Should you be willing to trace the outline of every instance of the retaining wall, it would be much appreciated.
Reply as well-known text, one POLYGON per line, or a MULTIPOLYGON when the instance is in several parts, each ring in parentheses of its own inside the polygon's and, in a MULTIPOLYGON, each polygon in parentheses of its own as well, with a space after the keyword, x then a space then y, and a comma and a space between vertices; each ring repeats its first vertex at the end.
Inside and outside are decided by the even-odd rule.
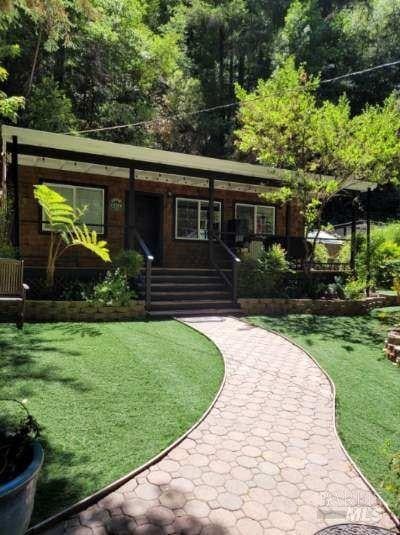
MULTIPOLYGON (((25 320, 37 322, 42 321, 53 321, 57 322, 68 321, 115 321, 130 320, 145 315, 145 308, 144 301, 131 301, 129 305, 124 307, 112 306, 102 306, 84 301, 53 301, 27 300, 25 308, 25 320)), ((14 322, 16 317, 16 308, 14 304, 8 303, 2 303, 0 307, 0 321, 14 322)))
POLYGON ((266 314, 270 315, 291 314, 312 314, 340 316, 364 315, 374 308, 398 305, 397 296, 379 296, 356 300, 301 299, 258 298, 242 298, 238 300, 243 312, 250 315, 255 314, 266 314))

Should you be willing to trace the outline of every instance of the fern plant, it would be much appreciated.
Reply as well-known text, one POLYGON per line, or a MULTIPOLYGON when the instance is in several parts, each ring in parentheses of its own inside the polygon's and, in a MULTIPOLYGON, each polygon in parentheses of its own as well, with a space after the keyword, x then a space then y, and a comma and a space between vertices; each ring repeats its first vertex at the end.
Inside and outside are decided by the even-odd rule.
POLYGON ((78 222, 85 212, 86 208, 82 210, 71 207, 65 199, 57 192, 46 185, 41 184, 34 186, 34 196, 45 214, 45 218, 49 225, 50 239, 46 271, 46 282, 48 287, 53 287, 56 262, 70 247, 80 246, 89 250, 106 262, 111 261, 109 252, 106 241, 98 239, 97 233, 93 230, 91 230, 84 224, 78 222))

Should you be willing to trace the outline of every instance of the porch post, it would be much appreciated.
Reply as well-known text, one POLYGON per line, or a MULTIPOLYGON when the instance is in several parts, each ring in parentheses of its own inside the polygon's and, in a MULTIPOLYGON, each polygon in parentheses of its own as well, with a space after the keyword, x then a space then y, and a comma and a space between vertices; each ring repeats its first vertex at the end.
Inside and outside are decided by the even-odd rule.
MULTIPOLYGON (((20 243, 20 225, 19 202, 19 188, 18 165, 18 141, 17 136, 12 136, 11 160, 10 169, 9 169, 12 187, 11 191, 13 196, 13 219, 12 238, 12 242, 15 247, 19 247, 20 243)), ((11 189, 7 189, 8 193, 11 189)))
POLYGON ((134 231, 136 222, 135 213, 135 169, 130 167, 129 172, 129 184, 128 207, 128 212, 127 210, 128 218, 128 222, 127 245, 128 249, 134 249, 135 245, 135 240, 134 231))
POLYGON ((213 255, 214 249, 213 250, 214 224, 214 179, 210 177, 209 182, 209 192, 208 227, 208 231, 209 253, 209 260, 211 266, 214 259, 213 255))
POLYGON ((286 245, 287 257, 290 258, 290 241, 291 217, 291 205, 289 201, 286 205, 286 219, 285 223, 286 241, 286 245))
POLYGON ((370 295, 371 273, 371 228, 370 213, 371 205, 370 207, 371 201, 371 188, 368 188, 367 193, 366 219, 367 228, 366 231, 366 292, 368 297, 370 295))
POLYGON ((357 234, 356 219, 356 203, 357 197, 353 197, 352 202, 352 209, 351 232, 351 241, 350 264, 350 268, 353 272, 355 271, 356 249, 356 238, 357 234))

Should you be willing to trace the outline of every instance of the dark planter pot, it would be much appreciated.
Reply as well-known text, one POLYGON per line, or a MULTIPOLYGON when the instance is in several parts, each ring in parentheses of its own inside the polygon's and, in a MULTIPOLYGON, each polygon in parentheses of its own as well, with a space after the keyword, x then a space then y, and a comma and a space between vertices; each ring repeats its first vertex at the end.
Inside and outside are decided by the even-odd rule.
POLYGON ((35 441, 32 446, 32 461, 24 471, 19 476, 3 485, 0 485, 0 535, 23 535, 28 528, 33 509, 36 486, 38 475, 44 459, 44 453, 42 447, 39 442, 35 441))

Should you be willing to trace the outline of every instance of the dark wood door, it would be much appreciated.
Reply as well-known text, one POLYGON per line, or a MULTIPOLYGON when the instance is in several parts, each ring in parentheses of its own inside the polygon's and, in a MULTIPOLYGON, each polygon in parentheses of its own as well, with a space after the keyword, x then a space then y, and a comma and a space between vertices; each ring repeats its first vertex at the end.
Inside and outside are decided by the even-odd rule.
POLYGON ((154 256, 154 262, 157 266, 162 263, 162 197, 136 193, 135 200, 135 213, 136 227, 146 244, 154 256))

